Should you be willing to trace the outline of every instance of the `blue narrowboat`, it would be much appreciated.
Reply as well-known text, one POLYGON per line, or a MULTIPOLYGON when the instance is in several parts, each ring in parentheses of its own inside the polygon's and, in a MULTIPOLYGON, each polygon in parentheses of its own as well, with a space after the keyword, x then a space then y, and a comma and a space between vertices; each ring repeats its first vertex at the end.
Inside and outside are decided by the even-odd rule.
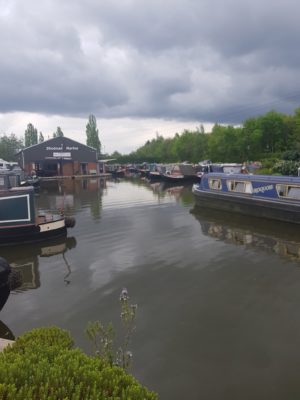
POLYGON ((30 186, 26 187, 15 186, 16 182, 16 178, 13 174, 5 173, 0 174, 0 246, 17 243, 26 243, 64 236, 67 234, 67 227, 74 227, 75 221, 71 218, 67 218, 63 215, 39 214, 35 202, 34 188, 30 186))
POLYGON ((208 173, 202 176, 200 183, 194 184, 192 190, 198 205, 221 210, 236 212, 253 216, 278 220, 287 222, 300 223, 300 177, 278 176, 243 174, 208 173))

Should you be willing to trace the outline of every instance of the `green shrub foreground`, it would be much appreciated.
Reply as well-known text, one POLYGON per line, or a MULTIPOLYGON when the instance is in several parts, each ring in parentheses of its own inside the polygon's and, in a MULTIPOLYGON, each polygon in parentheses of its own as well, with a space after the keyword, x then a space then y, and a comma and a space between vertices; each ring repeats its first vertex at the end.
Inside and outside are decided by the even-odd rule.
POLYGON ((120 368, 115 366, 111 366, 99 357, 92 357, 85 354, 79 349, 73 348, 73 341, 68 332, 56 327, 34 329, 19 337, 13 345, 6 348, 0 355, 0 400, 94 400, 98 399, 125 400, 157 400, 157 395, 140 385, 137 380, 120 368))

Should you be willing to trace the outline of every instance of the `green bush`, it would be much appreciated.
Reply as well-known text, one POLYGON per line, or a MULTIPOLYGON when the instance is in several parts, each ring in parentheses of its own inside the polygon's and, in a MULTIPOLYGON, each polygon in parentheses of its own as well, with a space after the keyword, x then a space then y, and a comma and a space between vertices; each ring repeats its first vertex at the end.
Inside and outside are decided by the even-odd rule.
POLYGON ((273 172, 271 168, 262 168, 254 170, 254 174, 257 175, 272 175, 272 171, 273 172))
POLYGON ((281 173, 282 175, 297 176, 298 174, 298 169, 300 166, 300 162, 298 161, 294 161, 288 160, 290 161, 282 160, 281 160, 274 165, 273 170, 275 172, 281 173))
POLYGON ((73 348, 73 342, 68 332, 55 327, 35 329, 18 338, 14 344, 5 349, 0 355, 0 400, 7 400, 102 400, 149 400, 157 400, 157 395, 143 387, 130 375, 125 372, 121 367, 111 366, 101 358, 88 356, 78 349, 73 348))
POLYGON ((288 161, 300 161, 300 152, 297 150, 291 150, 284 152, 282 155, 282 159, 288 161))
POLYGON ((273 167, 279 160, 279 158, 275 157, 268 157, 270 158, 266 158, 262 159, 261 164, 262 162, 262 168, 273 168, 273 167))

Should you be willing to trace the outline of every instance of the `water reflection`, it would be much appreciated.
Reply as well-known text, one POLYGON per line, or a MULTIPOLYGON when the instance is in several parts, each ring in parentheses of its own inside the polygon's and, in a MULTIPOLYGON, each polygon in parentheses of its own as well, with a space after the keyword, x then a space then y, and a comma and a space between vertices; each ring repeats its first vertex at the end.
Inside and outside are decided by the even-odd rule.
POLYGON ((189 205, 193 203, 193 195, 191 191, 191 185, 189 184, 180 185, 172 183, 164 182, 147 182, 147 185, 153 192, 158 198, 174 198, 181 203, 189 205))
POLYGON ((6 259, 14 271, 19 273, 21 278, 21 283, 15 290, 19 292, 39 288, 41 284, 40 280, 39 265, 39 257, 50 257, 56 255, 61 254, 64 260, 66 267, 66 283, 71 282, 67 279, 71 272, 70 266, 67 261, 65 253, 76 246, 76 239, 73 237, 68 237, 66 238, 61 238, 36 244, 15 246, 13 253, 10 248, 1 249, 1 256, 6 259))
POLYGON ((134 353, 133 374, 144 384, 159 393, 160 399, 247 399, 274 399, 296 398, 300 391, 298 368, 300 357, 300 272, 299 263, 277 256, 274 249, 281 248, 278 243, 286 245, 289 253, 298 260, 297 250, 292 246, 300 244, 298 227, 275 223, 202 210, 197 215, 189 212, 194 203, 194 197, 188 186, 180 187, 152 186, 145 181, 107 181, 107 188, 99 187, 89 192, 81 182, 65 182, 79 192, 73 194, 70 187, 58 186, 57 192, 42 188, 39 200, 48 204, 48 197, 70 195, 70 212, 75 212, 76 224, 72 233, 77 239, 76 248, 49 258, 45 249, 39 251, 37 256, 39 265, 41 288, 10 296, 0 317, 18 335, 35 327, 54 324, 70 331, 78 346, 88 351, 90 347, 84 332, 88 322, 100 319, 104 323, 112 322, 117 334, 122 331, 117 298, 122 288, 126 286, 138 305, 137 327, 131 349, 134 353), (91 212, 91 201, 100 202, 101 219, 96 219, 91 212), (63 256, 70 265, 63 264, 63 256))
POLYGON ((63 210, 66 215, 70 216, 74 216, 77 210, 86 206, 90 207, 91 213, 95 219, 100 219, 102 207, 102 198, 103 194, 106 189, 107 182, 105 179, 93 178, 88 179, 69 179, 44 181, 41 186, 40 195, 38 201, 38 208, 48 211, 49 210, 63 210))
POLYGON ((291 260, 300 261, 300 236, 299 227, 295 225, 286 223, 261 219, 222 212, 217 210, 203 209, 195 207, 190 211, 200 223, 203 233, 209 236, 228 243, 250 247, 256 247, 273 252, 291 260))

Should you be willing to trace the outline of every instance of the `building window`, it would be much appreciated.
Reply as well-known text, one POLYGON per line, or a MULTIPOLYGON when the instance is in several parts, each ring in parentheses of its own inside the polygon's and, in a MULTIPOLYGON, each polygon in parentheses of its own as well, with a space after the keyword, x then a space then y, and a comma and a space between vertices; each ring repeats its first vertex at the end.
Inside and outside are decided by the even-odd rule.
POLYGON ((222 188, 222 186, 221 179, 218 179, 210 178, 208 181, 209 188, 215 190, 221 190, 222 188))
POLYGON ((231 180, 227 180, 227 185, 228 191, 237 192, 241 193, 252 194, 253 192, 252 183, 248 181, 241 181, 231 180))

